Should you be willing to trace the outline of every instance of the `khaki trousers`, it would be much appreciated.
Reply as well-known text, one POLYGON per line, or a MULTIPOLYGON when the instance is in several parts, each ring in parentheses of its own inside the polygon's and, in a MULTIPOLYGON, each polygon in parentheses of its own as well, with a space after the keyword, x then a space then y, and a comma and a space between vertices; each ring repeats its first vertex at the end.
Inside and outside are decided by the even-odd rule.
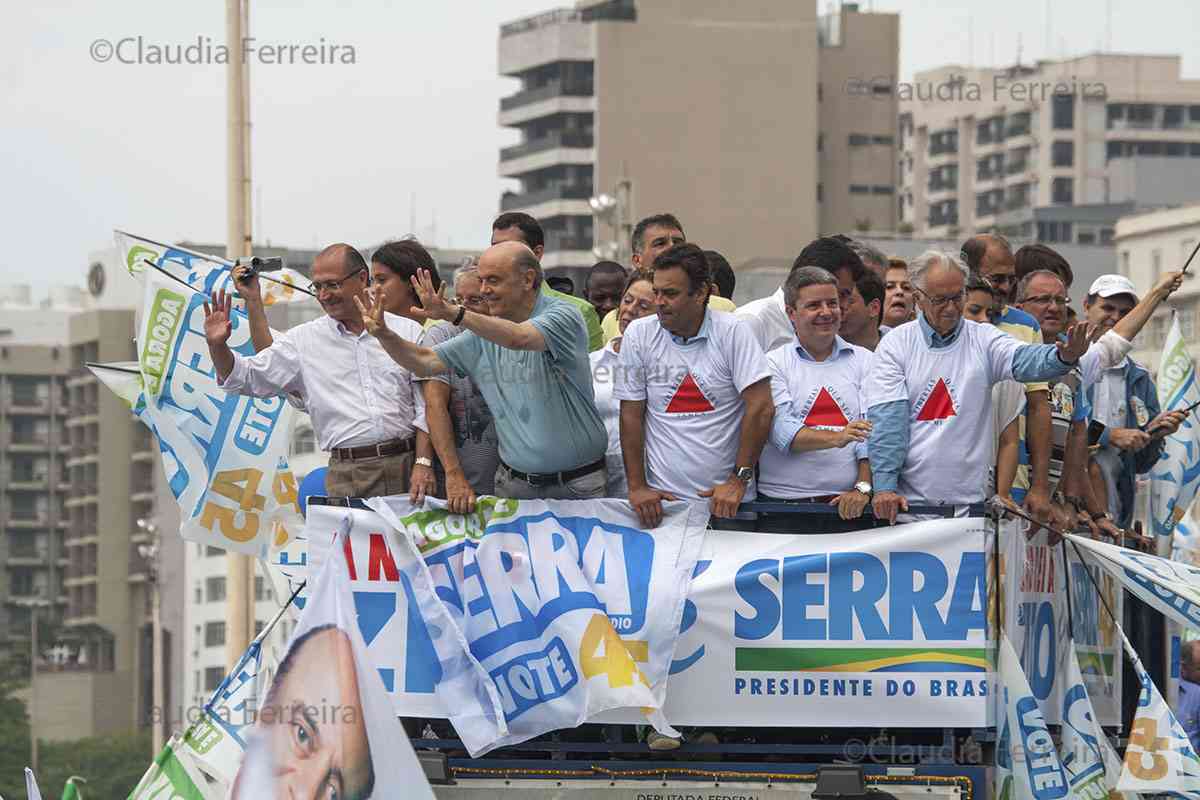
POLYGON ((352 460, 330 460, 325 483, 327 497, 372 497, 405 494, 409 492, 410 477, 415 454, 411 452, 385 456, 376 456, 352 460))

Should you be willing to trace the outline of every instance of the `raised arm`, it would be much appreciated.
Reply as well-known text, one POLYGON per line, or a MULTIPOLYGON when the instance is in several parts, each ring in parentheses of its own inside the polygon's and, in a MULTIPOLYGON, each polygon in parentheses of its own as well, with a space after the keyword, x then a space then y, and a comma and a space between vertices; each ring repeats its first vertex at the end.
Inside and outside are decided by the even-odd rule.
POLYGON ((385 351, 395 362, 409 370, 418 377, 429 377, 447 371, 447 366, 438 356, 436 351, 411 343, 387 327, 383 306, 385 294, 376 287, 371 287, 366 293, 366 300, 356 296, 354 300, 362 316, 365 329, 378 340, 385 351))
POLYGON ((414 290, 422 305, 421 309, 414 306, 410 311, 418 318, 424 320, 434 319, 451 322, 475 333, 479 336, 508 349, 532 351, 542 351, 547 349, 546 341, 541 331, 529 321, 518 323, 496 317, 473 312, 446 300, 444 295, 445 287, 440 292, 434 290, 429 270, 418 270, 412 279, 414 290))
POLYGON ((1162 276, 1152 290, 1127 314, 1113 327, 1114 331, 1126 340, 1132 341, 1138 334, 1151 317, 1160 304, 1182 286, 1184 273, 1177 271, 1167 273, 1162 276))
POLYGON ((257 275, 251 267, 242 265, 234 268, 233 277, 241 297, 245 300, 247 316, 250 326, 251 339, 256 353, 262 352, 274 343, 266 315, 261 293, 261 285, 257 275))

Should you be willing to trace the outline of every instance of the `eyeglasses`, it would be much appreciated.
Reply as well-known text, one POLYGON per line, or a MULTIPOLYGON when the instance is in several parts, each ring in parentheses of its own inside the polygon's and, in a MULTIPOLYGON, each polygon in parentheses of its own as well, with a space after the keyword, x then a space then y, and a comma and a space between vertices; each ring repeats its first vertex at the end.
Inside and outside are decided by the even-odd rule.
POLYGON ((1045 294, 1026 298, 1021 302, 1030 304, 1045 305, 1054 304, 1063 307, 1067 306, 1071 303, 1070 297, 1045 294))
POLYGON ((339 291, 345 282, 356 275, 360 272, 364 271, 365 267, 361 267, 354 270, 350 273, 337 280, 317 281, 310 282, 308 289, 314 294, 318 294, 324 289, 334 292, 339 291))
POLYGON ((924 296, 933 308, 941 308, 949 304, 960 306, 964 304, 967 294, 965 289, 955 294, 938 297, 933 297, 920 288, 914 287, 914 290, 924 296))

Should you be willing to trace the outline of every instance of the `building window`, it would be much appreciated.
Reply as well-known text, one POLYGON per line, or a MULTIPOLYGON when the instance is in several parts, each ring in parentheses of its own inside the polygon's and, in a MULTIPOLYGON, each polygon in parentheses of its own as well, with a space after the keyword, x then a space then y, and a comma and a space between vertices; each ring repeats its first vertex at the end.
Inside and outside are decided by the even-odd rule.
POLYGON ((198 604, 202 604, 204 601, 204 593, 202 584, 195 587, 195 602, 198 604))
POLYGON ((297 455, 313 453, 317 451, 317 444, 315 434, 312 428, 306 426, 297 430, 294 437, 293 446, 293 454, 297 455))
POLYGON ((1078 233, 1077 244, 1084 245, 1094 245, 1096 242, 1096 236, 1095 231, 1089 230, 1087 231, 1081 231, 1078 233))
POLYGON ((870 188, 873 195, 890 195, 894 193, 894 187, 887 185, 875 185, 870 188))
POLYGON ((931 133, 929 139, 929 155, 934 156, 946 154, 952 154, 957 152, 957 146, 958 132, 954 129, 948 129, 931 133))
POLYGON ((224 601, 226 597, 226 580, 224 576, 211 577, 206 579, 206 593, 208 602, 224 601))
POLYGON ((869 194, 870 190, 870 186, 865 185, 850 184, 849 189, 850 194, 869 194))
POLYGON ((848 134, 848 143, 850 147, 864 146, 870 144, 870 136, 863 134, 848 134))
POLYGON ((817 140, 817 151, 822 153, 823 149, 823 133, 819 133, 817 140))
POLYGON ((1165 129, 1177 129, 1183 127, 1184 115, 1185 107, 1181 105, 1167 105, 1163 107, 1163 123, 1162 127, 1165 129))
POLYGON ((1100 244, 1107 246, 1112 245, 1114 240, 1114 229, 1110 227, 1102 227, 1100 231, 1100 244))
POLYGON ((1072 130, 1074 125, 1074 117, 1075 95, 1055 94, 1052 100, 1052 127, 1056 130, 1072 130))
POLYGON ((823 202, 823 184, 819 182, 816 187, 816 199, 818 203, 823 202))
POLYGON ((1051 162, 1053 167, 1073 167, 1074 147, 1073 141, 1056 141, 1052 143, 1051 156, 1051 162))
POLYGON ((225 628, 225 622, 219 621, 205 623, 204 639, 206 647, 224 646, 226 637, 225 628))
POLYGON ((871 139, 872 144, 890 146, 894 144, 894 138, 889 135, 873 135, 871 139))
POLYGON ((255 576, 254 582, 255 586, 255 601, 261 601, 266 599, 266 588, 264 578, 261 576, 255 576))
POLYGON ((204 671, 204 692, 209 693, 214 692, 219 687, 225 676, 224 668, 219 667, 207 667, 204 671))
POLYGON ((1057 177, 1052 180, 1051 195, 1052 193, 1051 202, 1057 204, 1069 204, 1073 203, 1073 178, 1057 177))

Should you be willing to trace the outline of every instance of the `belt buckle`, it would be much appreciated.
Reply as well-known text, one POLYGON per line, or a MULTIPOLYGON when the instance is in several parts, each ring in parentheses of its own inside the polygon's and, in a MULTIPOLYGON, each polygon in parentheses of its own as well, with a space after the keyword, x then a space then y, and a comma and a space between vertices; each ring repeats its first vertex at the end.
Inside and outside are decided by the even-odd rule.
POLYGON ((544 475, 533 473, 525 473, 525 482, 534 487, 543 487, 551 484, 544 475))
POLYGON ((384 457, 384 452, 383 454, 382 449, 385 443, 377 443, 375 446, 375 453, 376 457, 384 457))

